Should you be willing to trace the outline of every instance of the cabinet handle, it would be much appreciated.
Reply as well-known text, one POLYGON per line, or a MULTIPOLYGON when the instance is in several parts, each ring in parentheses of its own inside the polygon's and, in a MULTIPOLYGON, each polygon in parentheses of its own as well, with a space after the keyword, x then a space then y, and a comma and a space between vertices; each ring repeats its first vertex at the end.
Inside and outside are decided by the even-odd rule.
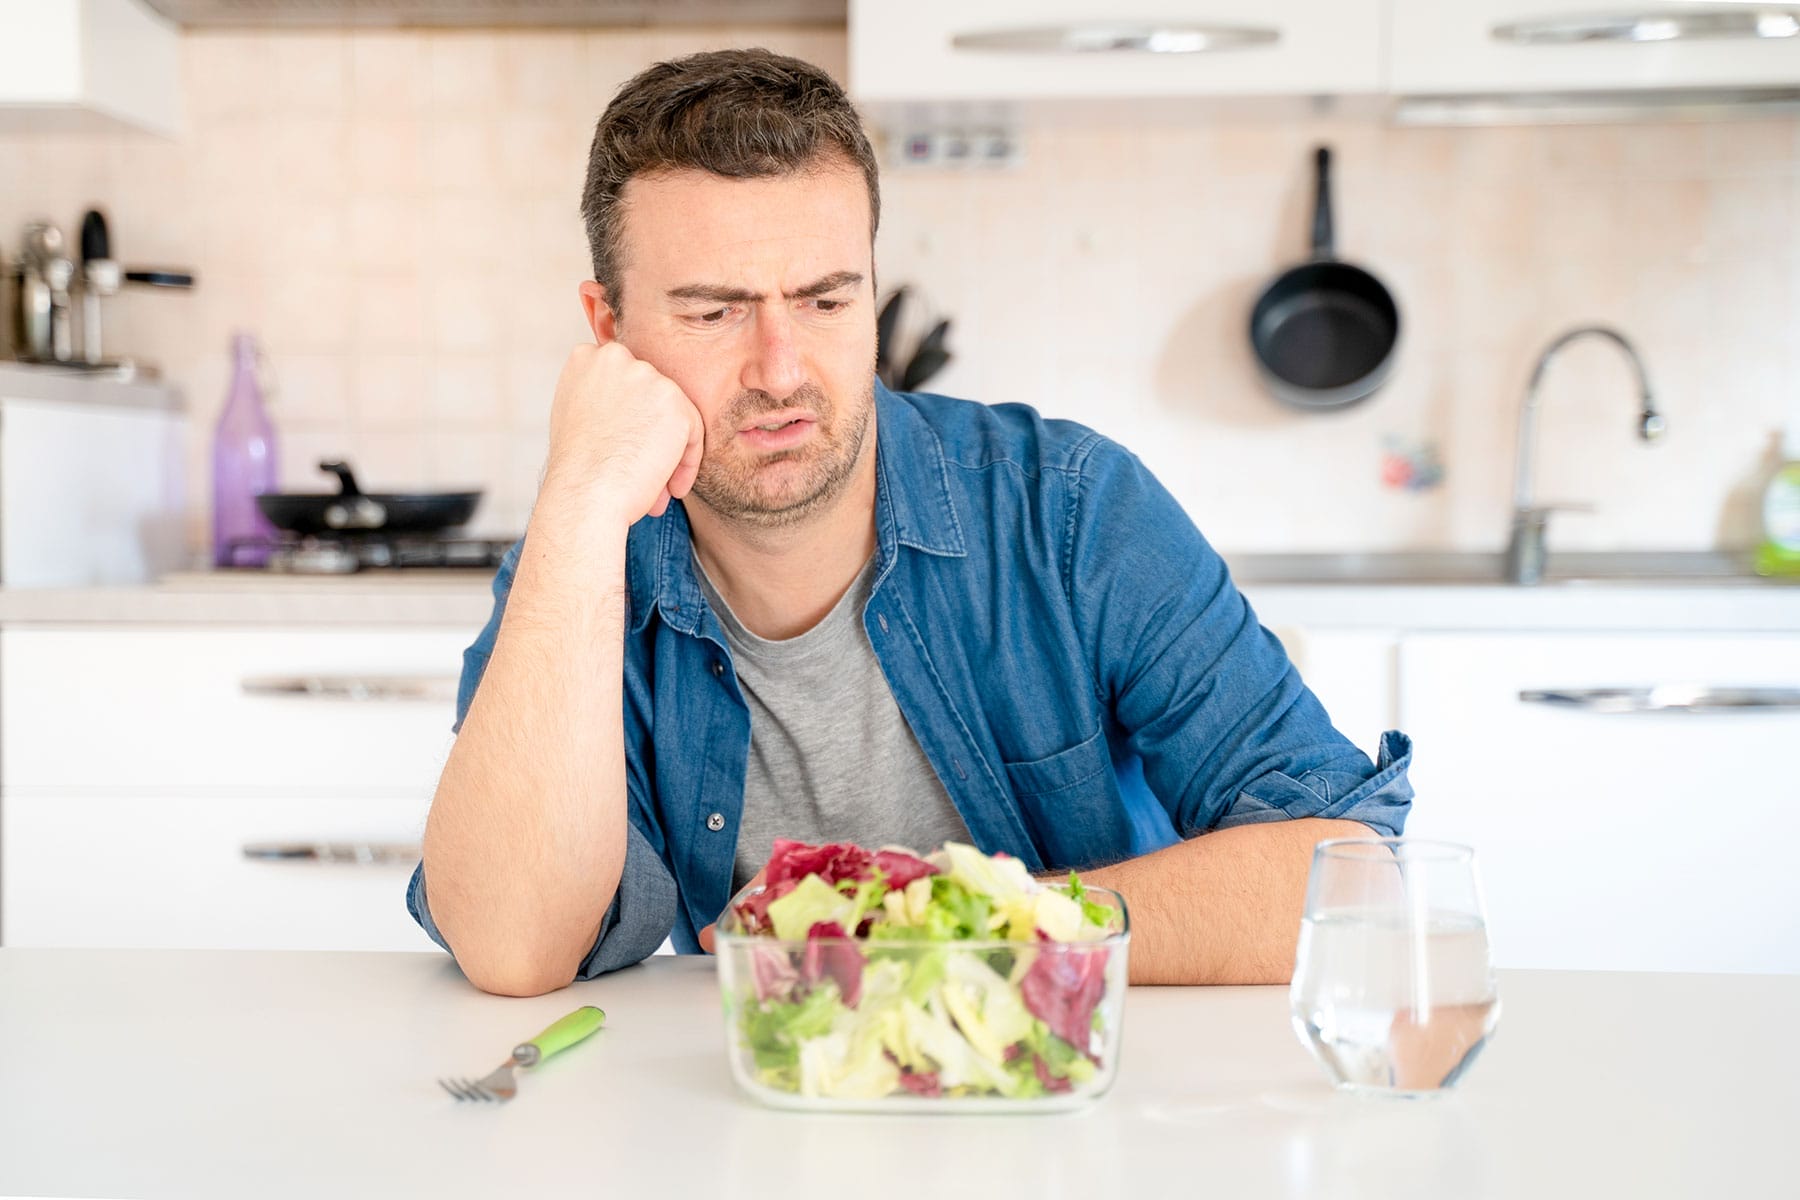
POLYGON ((1498 24, 1490 32, 1495 40, 1525 45, 1568 44, 1587 42, 1622 42, 1635 43, 1711 39, 1780 39, 1800 35, 1800 9, 1772 6, 1722 11, 1696 8, 1545 17, 1498 24))
POLYGON ((1119 53, 1184 54, 1213 52, 1274 43, 1280 39, 1280 30, 1267 27, 1183 23, 1159 24, 1108 22, 1086 22, 1063 25, 989 30, 953 35, 950 45, 957 50, 1060 54, 1119 53))
POLYGON ((310 697, 335 700, 364 701, 455 702, 458 682, 454 677, 361 676, 322 676, 271 676, 246 678, 241 681, 241 690, 247 695, 273 697, 310 697))
POLYGON ((1521 691, 1518 698, 1523 702, 1609 714, 1669 712, 1708 713, 1788 711, 1800 710, 1800 688, 1774 687, 1708 687, 1692 685, 1661 685, 1644 688, 1550 689, 1521 691))
POLYGON ((254 860, 369 865, 408 864, 419 861, 422 851, 420 845, 396 843, 291 842, 245 843, 242 849, 243 857, 254 860))

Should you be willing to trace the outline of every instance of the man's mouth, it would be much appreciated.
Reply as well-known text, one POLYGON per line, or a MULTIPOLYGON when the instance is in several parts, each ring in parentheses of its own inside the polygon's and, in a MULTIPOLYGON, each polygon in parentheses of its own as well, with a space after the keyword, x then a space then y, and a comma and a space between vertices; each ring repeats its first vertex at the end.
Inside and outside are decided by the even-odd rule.
POLYGON ((817 427, 815 416, 811 412, 774 413, 767 419, 740 429, 738 435, 740 442, 756 451, 772 453, 798 449, 812 437, 817 427))
POLYGON ((740 428, 740 432, 748 433, 753 430, 759 430, 767 432, 775 432, 799 422, 813 422, 816 418, 810 410, 789 409, 772 413, 760 414, 761 419, 740 428))

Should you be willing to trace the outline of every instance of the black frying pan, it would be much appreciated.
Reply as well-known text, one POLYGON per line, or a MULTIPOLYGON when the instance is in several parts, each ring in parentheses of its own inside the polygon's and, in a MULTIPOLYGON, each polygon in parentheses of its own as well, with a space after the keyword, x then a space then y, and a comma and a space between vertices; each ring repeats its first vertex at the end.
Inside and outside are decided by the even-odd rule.
POLYGON ((1317 189, 1313 231, 1313 260, 1284 271, 1263 293, 1250 313, 1250 340, 1264 383, 1279 400, 1298 408, 1311 410, 1340 408, 1368 398, 1385 382, 1393 365, 1401 320, 1393 296, 1369 271, 1334 259, 1330 188, 1330 149, 1322 146, 1316 150, 1317 189))
POLYGON ((322 462, 319 469, 337 475, 341 487, 338 494, 304 493, 268 493, 257 497, 258 508, 276 527, 303 535, 358 533, 432 533, 468 522, 483 492, 384 494, 364 494, 347 464, 340 462, 322 462))

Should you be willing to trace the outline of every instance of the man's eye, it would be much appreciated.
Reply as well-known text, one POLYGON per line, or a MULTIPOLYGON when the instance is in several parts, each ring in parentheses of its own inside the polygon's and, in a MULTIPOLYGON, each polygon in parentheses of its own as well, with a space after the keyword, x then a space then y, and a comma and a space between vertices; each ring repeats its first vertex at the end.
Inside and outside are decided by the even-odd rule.
POLYGON ((728 314, 729 310, 723 308, 698 315, 697 320, 703 324, 719 324, 728 314))
POLYGON ((814 302, 821 313, 834 313, 843 308, 847 302, 841 300, 819 299, 814 302))

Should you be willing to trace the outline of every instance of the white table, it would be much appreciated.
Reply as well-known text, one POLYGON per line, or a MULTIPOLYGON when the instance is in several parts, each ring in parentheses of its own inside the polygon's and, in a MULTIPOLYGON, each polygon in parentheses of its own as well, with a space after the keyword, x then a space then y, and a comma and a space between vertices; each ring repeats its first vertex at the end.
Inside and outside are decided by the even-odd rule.
POLYGON ((765 1110, 736 1094, 725 1063, 718 995, 709 959, 665 958, 545 997, 506 1000, 474 991, 447 958, 429 954, 0 950, 0 1196, 176 1197, 527 1196, 884 1197, 1438 1197, 1759 1196, 1800 1194, 1792 1127, 1800 1116, 1800 977, 1503 973, 1500 1034, 1455 1096, 1433 1102, 1361 1101, 1332 1093, 1289 1029, 1284 988, 1136 989, 1129 995, 1120 1076, 1112 1094, 1083 1114, 1019 1117, 809 1116, 765 1110), (511 1105, 455 1105, 433 1082, 439 1073, 481 1074, 552 1019, 588 1002, 608 1010, 605 1030, 524 1079, 511 1105))

